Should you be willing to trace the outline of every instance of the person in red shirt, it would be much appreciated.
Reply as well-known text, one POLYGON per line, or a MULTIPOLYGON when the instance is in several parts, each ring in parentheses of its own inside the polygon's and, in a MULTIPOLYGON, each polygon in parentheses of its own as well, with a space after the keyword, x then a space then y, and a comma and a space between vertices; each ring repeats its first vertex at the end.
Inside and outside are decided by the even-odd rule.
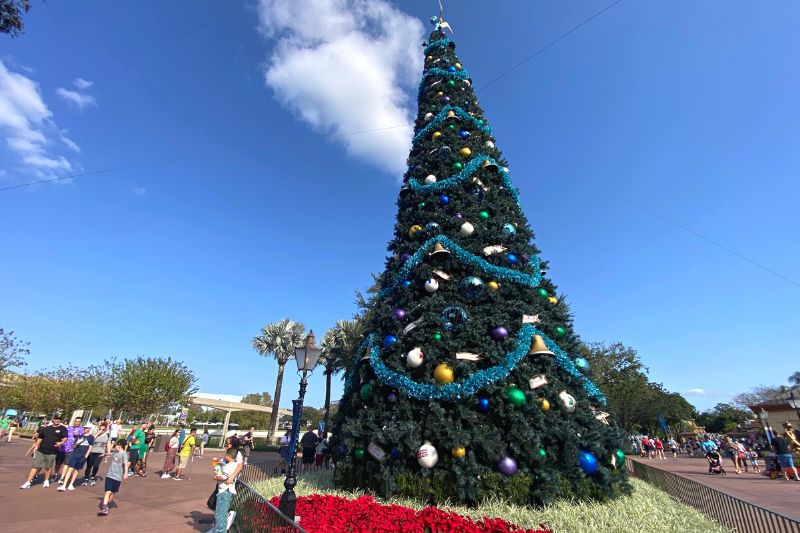
POLYGON ((662 442, 659 437, 656 437, 654 443, 656 458, 657 459, 665 460, 666 458, 664 452, 664 447, 662 442))
POLYGON ((643 456, 648 458, 652 458, 653 446, 649 437, 645 436, 642 439, 643 456))

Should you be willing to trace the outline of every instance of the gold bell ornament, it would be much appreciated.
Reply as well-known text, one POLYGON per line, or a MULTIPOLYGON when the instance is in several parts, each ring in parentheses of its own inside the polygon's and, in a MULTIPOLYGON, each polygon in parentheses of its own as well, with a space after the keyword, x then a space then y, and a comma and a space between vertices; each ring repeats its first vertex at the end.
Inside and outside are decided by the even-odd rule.
POLYGON ((459 149, 459 154, 463 157, 469 156, 471 154, 471 150, 467 147, 466 147, 459 149))
POLYGON ((435 131, 432 135, 433 140, 435 140, 441 137, 442 133, 439 131, 435 131))
POLYGON ((528 355, 539 355, 541 354, 554 355, 552 351, 549 350, 540 335, 534 335, 533 342, 529 351, 528 355))
POLYGON ((558 303, 558 301, 556 297, 554 296, 549 296, 548 299, 549 302, 554 305, 558 303))
POLYGON ((414 237, 416 233, 423 230, 423 228, 419 225, 412 225, 409 229, 408 233, 410 237, 414 237))
POLYGON ((546 412, 550 410, 550 404, 548 400, 547 399, 543 399, 542 398, 540 407, 543 412, 546 412))
POLYGON ((463 447, 453 447, 451 451, 452 456, 456 458, 462 458, 464 457, 466 453, 466 449, 463 447))
POLYGON ((435 243, 433 252, 431 252, 430 256, 441 256, 446 255, 451 253, 447 250, 447 248, 446 250, 442 244, 437 242, 438 243, 435 243))

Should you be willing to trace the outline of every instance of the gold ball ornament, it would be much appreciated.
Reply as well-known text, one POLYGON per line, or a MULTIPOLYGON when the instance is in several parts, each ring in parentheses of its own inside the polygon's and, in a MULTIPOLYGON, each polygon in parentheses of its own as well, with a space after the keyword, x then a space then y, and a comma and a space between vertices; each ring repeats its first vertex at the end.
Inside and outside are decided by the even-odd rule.
POLYGON ((409 229, 408 233, 410 237, 414 237, 416 233, 423 230, 423 228, 419 225, 414 225, 409 228, 409 229))
POLYGON ((426 57, 426 60, 429 61, 433 61, 433 59, 434 59, 432 55, 430 55, 426 57))
POLYGON ((432 138, 435 140, 441 137, 442 133, 440 131, 436 131, 432 134, 432 138))
POLYGON ((453 447, 451 451, 452 456, 456 458, 461 458, 465 457, 466 451, 467 450, 463 447, 453 447))
POLYGON ((541 408, 543 412, 546 412, 550 410, 550 404, 548 400, 546 399, 542 399, 541 404, 541 408))
POLYGON ((454 65, 456 69, 462 69, 462 67, 460 63, 455 63, 454 65))
POLYGON ((454 382, 454 372, 452 368, 448 365, 443 362, 435 367, 433 374, 435 379, 440 383, 448 384, 454 382))
POLYGON ((439 97, 440 97, 444 96, 444 93, 440 91, 438 92, 437 92, 436 96, 439 97))
POLYGON ((487 283, 487 285, 488 289, 494 291, 498 290, 500 286, 496 281, 491 281, 487 283))
POLYGON ((548 299, 549 302, 554 305, 558 303, 558 302, 557 298, 553 296, 549 296, 548 299))
POLYGON ((471 154, 471 150, 467 147, 465 147, 459 150, 459 154, 464 157, 468 156, 471 154))

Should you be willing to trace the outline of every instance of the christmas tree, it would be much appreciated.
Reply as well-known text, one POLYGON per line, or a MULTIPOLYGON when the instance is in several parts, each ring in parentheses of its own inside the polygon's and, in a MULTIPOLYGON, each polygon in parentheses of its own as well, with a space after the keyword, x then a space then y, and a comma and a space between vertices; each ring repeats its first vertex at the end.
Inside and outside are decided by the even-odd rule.
POLYGON ((335 481, 344 488, 369 488, 386 497, 397 493, 436 501, 444 498, 474 503, 492 495, 535 505, 563 495, 602 498, 627 490, 621 432, 607 420, 602 392, 590 381, 587 361, 574 357, 580 341, 573 329, 569 309, 547 276, 507 167, 475 96, 470 77, 455 54, 455 44, 443 33, 444 21, 434 16, 430 43, 424 43, 425 65, 418 93, 418 112, 408 167, 399 197, 394 239, 388 245, 390 256, 364 320, 366 335, 345 378, 345 389, 333 430, 334 451, 338 459, 335 481))

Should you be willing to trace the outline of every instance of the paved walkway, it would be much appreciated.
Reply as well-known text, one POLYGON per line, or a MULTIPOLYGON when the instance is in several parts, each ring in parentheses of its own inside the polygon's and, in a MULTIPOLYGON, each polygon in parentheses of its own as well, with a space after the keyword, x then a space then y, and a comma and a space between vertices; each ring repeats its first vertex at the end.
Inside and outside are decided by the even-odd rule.
MULTIPOLYGON (((98 504, 103 494, 103 480, 95 486, 78 487, 72 492, 58 492, 56 483, 45 489, 40 482, 25 490, 20 490, 19 485, 24 481, 31 466, 31 459, 24 455, 30 444, 29 439, 0 444, 0 528, 4 533, 40 531, 102 532, 159 531, 172 532, 207 531, 213 526, 213 513, 204 505, 214 486, 211 474, 210 458, 214 455, 214 450, 206 450, 205 458, 196 457, 187 470, 188 480, 159 479, 157 472, 164 463, 165 452, 157 452, 148 458, 148 475, 144 478, 135 477, 124 481, 116 500, 117 504, 106 517, 97 517, 98 504)), ((104 477, 108 462, 100 467, 100 475, 104 477)))
POLYGON ((748 473, 736 474, 731 460, 726 458, 723 463, 727 476, 709 475, 706 457, 692 458, 680 453, 675 461, 668 455, 667 461, 642 459, 638 457, 631 458, 650 466, 674 473, 756 505, 800 521, 800 481, 786 481, 782 478, 774 480, 764 475, 765 469, 763 458, 759 461, 762 474, 748 473))

